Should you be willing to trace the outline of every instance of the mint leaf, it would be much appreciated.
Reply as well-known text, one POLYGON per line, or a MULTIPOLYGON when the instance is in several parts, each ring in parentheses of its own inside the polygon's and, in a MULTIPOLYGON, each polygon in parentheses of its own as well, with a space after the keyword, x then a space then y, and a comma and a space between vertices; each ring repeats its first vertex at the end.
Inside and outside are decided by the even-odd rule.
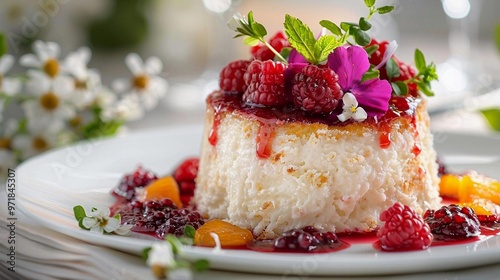
POLYGON ((245 45, 250 46, 255 46, 259 44, 260 40, 256 39, 258 38, 250 37, 246 37, 243 41, 245 45))
POLYGON ((367 7, 371 7, 374 6, 375 2, 375 0, 364 0, 365 4, 367 7))
POLYGON ((362 77, 361 82, 362 82, 376 78, 378 78, 380 74, 379 70, 371 69, 366 72, 365 73, 362 77))
POLYGON ((381 6, 383 7, 379 7, 377 10, 379 14, 385 14, 391 12, 393 9, 394 11, 394 6, 381 6))
POLYGON ((287 14, 285 17, 285 21, 284 25, 286 34, 289 40, 291 46, 294 48, 310 62, 316 64, 320 62, 316 59, 315 54, 315 46, 316 40, 313 33, 308 26, 303 23, 298 19, 291 16, 287 14))
POLYGON ((252 22, 251 25, 250 25, 255 34, 260 37, 263 37, 267 35, 267 31, 263 25, 259 23, 255 22, 252 22))
POLYGON ((208 269, 209 267, 209 263, 208 261, 204 259, 199 259, 201 260, 197 260, 193 265, 193 268, 197 271, 204 271, 208 269))
POLYGON ((356 27, 352 27, 354 28, 351 28, 351 32, 354 34, 354 38, 357 44, 364 46, 368 45, 370 43, 371 39, 367 33, 356 27))
POLYGON ((424 55, 423 54, 419 49, 415 49, 414 57, 415 63, 415 65, 419 71, 420 72, 424 72, 427 67, 424 55))
POLYGON ((194 227, 190 225, 186 225, 184 229, 184 235, 185 235, 190 238, 194 238, 196 231, 194 227))
POLYGON ((176 255, 180 254, 182 251, 182 244, 177 237, 171 234, 167 234, 167 235, 165 238, 165 240, 171 244, 172 248, 173 254, 176 255))
POLYGON ((398 82, 393 82, 392 81, 391 86, 395 95, 399 96, 403 96, 407 95, 408 91, 408 87, 407 84, 402 81, 396 81, 398 82))
POLYGON ((366 18, 362 17, 359 20, 359 26, 361 30, 365 31, 369 30, 372 26, 371 24, 366 18))
POLYGON ((398 64, 395 62, 393 58, 391 58, 387 60, 386 65, 386 70, 388 78, 391 79, 399 76, 400 75, 399 68, 398 64))
POLYGON ((148 247, 143 250, 141 255, 144 260, 147 260, 148 258, 149 253, 152 249, 152 247, 148 247))
POLYGON ((73 207, 73 211, 75 219, 78 221, 79 225, 79 227, 83 229, 87 229, 83 224, 83 220, 86 216, 87 217, 86 213, 84 209, 81 205, 78 205, 73 207))
POLYGON ((320 25, 328 30, 333 34, 339 36, 343 35, 342 34, 342 31, 339 26, 332 22, 328 20, 321 20, 320 23, 320 25))
POLYGON ((349 29, 353 26, 356 26, 357 28, 358 24, 357 23, 347 22, 341 22, 340 27, 342 30, 346 31, 351 30, 349 29))
POLYGON ((4 55, 6 52, 7 54, 7 41, 4 33, 0 33, 0 57, 4 55))
POLYGON ((434 92, 430 89, 430 85, 422 81, 417 81, 418 90, 419 90, 425 94, 427 96, 434 96, 434 92))
POLYGON ((484 116, 488 123, 491 128, 497 131, 500 131, 500 109, 495 108, 493 109, 485 109, 480 111, 483 116, 484 116))
POLYGON ((370 57, 379 47, 377 46, 379 45, 373 45, 365 47, 365 50, 370 57))
POLYGON ((340 45, 340 44, 336 39, 335 37, 331 36, 323 36, 318 39, 318 40, 315 45, 315 57, 318 62, 321 62, 327 59, 328 56, 333 50, 334 49, 340 45))

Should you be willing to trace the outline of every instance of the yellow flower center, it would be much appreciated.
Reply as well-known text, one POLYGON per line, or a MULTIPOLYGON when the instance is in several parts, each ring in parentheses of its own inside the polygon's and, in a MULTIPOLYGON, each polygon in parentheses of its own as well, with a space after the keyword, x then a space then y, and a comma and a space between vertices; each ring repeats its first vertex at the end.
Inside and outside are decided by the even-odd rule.
POLYGON ((355 106, 351 106, 351 111, 352 113, 356 113, 357 109, 357 107, 355 106))
POLYGON ((40 97, 40 105, 47 110, 52 111, 56 109, 59 105, 59 98, 52 92, 47 92, 40 97))
POLYGON ((75 87, 77 89, 86 89, 87 87, 87 85, 85 81, 83 81, 75 79, 75 83, 74 81, 75 87))
POLYGON ((147 86, 149 79, 149 77, 144 75, 139 75, 141 76, 137 76, 133 77, 133 86, 136 88, 141 89, 145 89, 147 86))
POLYGON ((0 138, 0 149, 6 149, 10 150, 11 148, 11 144, 12 144, 10 139, 8 138, 0 138))
POLYGON ((69 124, 73 127, 75 128, 80 126, 82 123, 82 118, 78 115, 73 118, 69 120, 69 124))
POLYGON ((43 68, 43 69, 49 76, 53 78, 54 77, 58 74, 59 70, 59 64, 57 60, 52 58, 47 60, 43 68))
POLYGON ((43 138, 39 136, 35 137, 34 137, 32 141, 32 147, 37 151, 43 151, 47 150, 49 146, 46 140, 43 138))

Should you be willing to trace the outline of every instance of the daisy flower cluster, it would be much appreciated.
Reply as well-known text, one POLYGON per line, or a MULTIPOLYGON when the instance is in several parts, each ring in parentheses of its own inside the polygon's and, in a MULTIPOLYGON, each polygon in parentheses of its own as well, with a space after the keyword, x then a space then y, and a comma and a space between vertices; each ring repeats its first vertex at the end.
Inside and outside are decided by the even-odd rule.
POLYGON ((168 89, 168 83, 161 75, 163 68, 161 60, 156 57, 151 57, 143 61, 139 55, 132 53, 126 56, 125 63, 132 73, 130 77, 116 79, 109 88, 102 83, 100 74, 97 70, 87 67, 91 57, 91 49, 82 47, 62 58, 60 46, 54 42, 35 41, 32 48, 34 53, 21 56, 18 63, 27 69, 22 73, 8 75, 15 63, 15 59, 11 54, 0 53, 0 179, 4 177, 7 170, 23 160, 52 148, 81 140, 113 135, 127 122, 139 119, 149 110, 153 109, 168 89), (8 119, 6 112, 11 107, 20 109, 23 115, 8 119))

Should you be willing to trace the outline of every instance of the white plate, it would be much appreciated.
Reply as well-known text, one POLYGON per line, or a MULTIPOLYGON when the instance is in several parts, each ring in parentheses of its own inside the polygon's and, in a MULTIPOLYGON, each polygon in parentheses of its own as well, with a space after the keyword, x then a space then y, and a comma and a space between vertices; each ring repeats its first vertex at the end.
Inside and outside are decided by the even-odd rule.
MULTIPOLYGON (((123 137, 84 143, 44 154, 26 162, 18 168, 18 195, 21 212, 58 232, 92 243, 137 254, 156 241, 143 235, 136 234, 128 237, 112 235, 97 235, 79 228, 71 210, 75 205, 108 206, 112 203, 113 199, 109 192, 123 174, 132 170, 139 164, 161 175, 167 174, 186 157, 198 155, 202 128, 198 126, 192 127, 178 127, 144 132, 123 137)), ((194 259, 204 258, 209 260, 212 268, 236 271, 270 273, 286 275, 365 275, 405 273, 442 270, 475 266, 500 262, 500 236, 486 237, 476 242, 463 245, 439 246, 422 251, 402 252, 398 253, 377 251, 369 244, 355 244, 346 250, 325 254, 285 254, 265 253, 243 250, 226 250, 216 253, 211 249, 190 247, 186 248, 187 257, 194 259)), ((499 179, 500 174, 500 138, 484 137, 469 135, 435 133, 436 147, 442 159, 455 171, 473 169, 499 179)))

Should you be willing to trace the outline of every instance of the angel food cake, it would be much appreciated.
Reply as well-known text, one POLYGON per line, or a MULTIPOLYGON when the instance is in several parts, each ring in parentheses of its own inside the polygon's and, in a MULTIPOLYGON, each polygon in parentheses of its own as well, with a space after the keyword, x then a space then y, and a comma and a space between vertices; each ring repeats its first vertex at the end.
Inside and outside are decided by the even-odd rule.
POLYGON ((251 230, 258 239, 272 239, 289 230, 310 226, 326 231, 345 232, 370 232, 379 228, 379 214, 396 202, 409 206, 420 214, 440 206, 438 170, 425 99, 420 92, 431 94, 428 84, 435 77, 433 64, 427 65, 420 51, 415 52, 417 71, 394 57, 397 44, 366 39, 361 23, 343 31, 327 20, 320 23, 333 33, 315 38, 310 29, 299 20, 287 15, 285 19, 285 34, 279 32, 268 42, 264 39, 263 26, 255 21, 251 12, 247 17, 235 16, 232 25, 240 36, 246 36, 262 42, 252 48, 252 59, 233 61, 222 70, 220 76, 220 89, 207 97, 207 108, 194 201, 199 212, 210 219, 223 219, 235 225, 251 230))

